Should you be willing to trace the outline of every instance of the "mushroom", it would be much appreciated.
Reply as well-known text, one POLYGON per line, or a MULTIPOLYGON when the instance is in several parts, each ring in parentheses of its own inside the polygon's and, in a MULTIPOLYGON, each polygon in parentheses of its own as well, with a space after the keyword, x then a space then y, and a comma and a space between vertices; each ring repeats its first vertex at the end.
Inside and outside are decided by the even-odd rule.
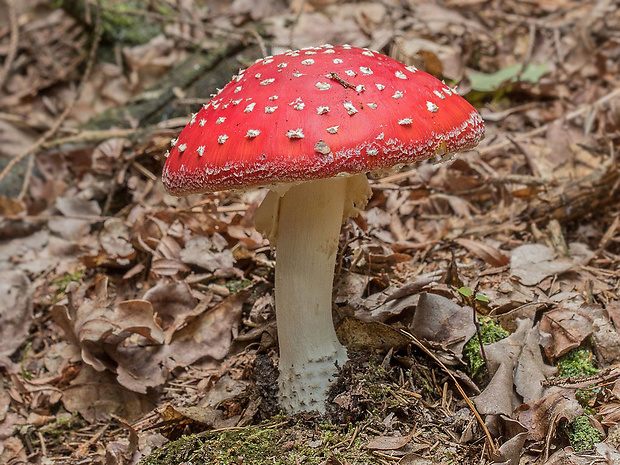
POLYGON ((332 320, 332 291, 334 270, 342 222, 365 207, 371 192, 365 173, 475 147, 484 134, 484 124, 478 112, 453 89, 430 75, 371 50, 347 46, 323 45, 266 57, 239 73, 195 115, 173 144, 163 170, 163 184, 170 194, 183 195, 266 185, 270 190, 255 215, 255 225, 277 250, 275 285, 276 313, 280 354, 279 400, 282 407, 289 412, 314 409, 324 411, 328 388, 347 358, 346 350, 337 339, 332 320))

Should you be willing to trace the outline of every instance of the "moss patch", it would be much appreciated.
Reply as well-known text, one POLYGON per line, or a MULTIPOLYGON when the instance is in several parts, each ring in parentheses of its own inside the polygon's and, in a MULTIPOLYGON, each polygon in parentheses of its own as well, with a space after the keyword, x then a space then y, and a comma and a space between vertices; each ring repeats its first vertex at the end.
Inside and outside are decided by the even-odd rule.
POLYGON ((292 424, 288 422, 278 423, 271 422, 259 425, 217 432, 206 432, 192 436, 185 436, 161 448, 139 463, 143 465, 179 465, 184 462, 198 465, 218 463, 223 465, 252 464, 263 464, 284 465, 300 463, 309 464, 320 464, 329 459, 336 459, 342 463, 361 464, 371 463, 374 457, 369 450, 365 448, 359 436, 353 440, 353 426, 340 427, 327 422, 309 428, 303 421, 292 424))
MULTIPOLYGON (((463 350, 463 354, 467 363, 467 370, 469 375, 477 382, 481 382, 485 375, 486 371, 483 358, 480 349, 480 341, 477 334, 468 341, 463 350)), ((502 340, 511 334, 502 328, 495 320, 489 317, 484 316, 479 318, 480 334, 484 345, 490 344, 502 340)))
POLYGON ((596 374, 600 371, 593 363, 593 355, 591 351, 585 348, 577 348, 570 351, 558 359, 557 365, 558 371, 558 376, 561 378, 577 377, 590 376, 596 374))
POLYGON ((591 425, 587 415, 583 415, 576 418, 570 425, 568 429, 568 435, 572 446, 576 452, 580 452, 594 449, 595 444, 602 441, 603 437, 603 434, 591 425))

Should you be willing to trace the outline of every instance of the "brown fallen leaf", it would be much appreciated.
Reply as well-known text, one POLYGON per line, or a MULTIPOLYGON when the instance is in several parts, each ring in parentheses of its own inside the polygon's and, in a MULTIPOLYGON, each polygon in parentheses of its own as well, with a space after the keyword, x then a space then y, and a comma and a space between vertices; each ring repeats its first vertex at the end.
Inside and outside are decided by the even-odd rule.
POLYGON ((497 267, 505 266, 511 261, 507 254, 495 247, 482 242, 464 238, 458 238, 454 241, 475 255, 491 265, 497 267))
POLYGON ((420 296, 413 320, 410 327, 411 332, 418 338, 434 343, 444 350, 442 361, 452 363, 461 359, 463 347, 476 332, 476 328, 473 319, 473 312, 470 307, 462 306, 447 298, 436 294, 424 293, 420 296))
POLYGON ((368 449, 375 450, 396 450, 401 448, 407 445, 416 434, 416 430, 415 429, 405 436, 396 437, 392 436, 379 436, 372 439, 366 446, 368 449))
POLYGON ((14 364, 9 358, 24 342, 28 335, 30 326, 33 320, 33 290, 30 281, 24 272, 13 270, 0 271, 0 365, 9 368, 15 368, 14 364))
POLYGON ((560 307, 546 312, 543 314, 540 325, 540 329, 551 336, 543 345, 545 352, 549 358, 554 359, 564 355, 572 349, 579 347, 584 340, 592 335, 595 330, 592 317, 584 311, 560 307))

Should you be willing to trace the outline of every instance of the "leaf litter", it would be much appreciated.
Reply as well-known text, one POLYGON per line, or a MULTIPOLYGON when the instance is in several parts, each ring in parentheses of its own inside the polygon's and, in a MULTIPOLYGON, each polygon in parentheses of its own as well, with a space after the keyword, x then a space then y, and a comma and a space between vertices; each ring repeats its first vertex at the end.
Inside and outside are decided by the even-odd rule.
MULTIPOLYGON (((92 21, 35 0, 3 3, 0 24, 0 53, 11 65, 1 81, 2 168, 55 124, 65 107, 80 96, 55 137, 0 182, 0 347, 0 462, 12 463, 133 463, 181 446, 207 462, 222 433, 232 441, 230 463, 262 463, 267 458, 288 463, 506 463, 618 463, 620 325, 617 133, 620 122, 619 97, 613 77, 618 75, 618 7, 612 2, 511 2, 326 2, 211 2, 207 9, 199 2, 130 7, 126 17, 140 18, 157 32, 134 43, 130 36, 101 53, 80 95, 76 90, 87 59, 92 21), (197 50, 214 51, 221 42, 242 37, 271 53, 329 42, 374 48, 445 79, 479 107, 487 123, 487 136, 478 149, 444 165, 426 164, 389 173, 372 173, 373 196, 365 213, 343 229, 334 296, 339 336, 355 354, 336 386, 330 419, 281 417, 274 402, 277 348, 272 287, 274 256, 250 220, 262 196, 261 192, 227 192, 177 199, 165 195, 158 180, 166 145, 187 121, 192 108, 214 90, 175 88, 171 105, 155 124, 125 109, 116 123, 85 130, 79 124, 98 120, 109 111, 155 97, 148 90, 197 50), (474 315, 489 317, 511 334, 482 348, 486 374, 482 381, 467 371, 462 348, 479 334, 474 315), (201 434, 199 443, 177 444, 170 441, 189 431, 201 434), (453 380, 474 400, 475 412, 464 401, 453 380), (411 344, 408 331, 416 336, 434 357, 411 344), (10 7, 19 19, 17 35, 12 34, 10 7), (474 413, 479 413, 494 443, 489 443, 474 413), (274 449, 260 437, 278 438, 274 449), (257 449, 237 449, 241 439, 257 449)), ((235 57, 237 67, 247 66, 260 53, 248 50, 235 57)))

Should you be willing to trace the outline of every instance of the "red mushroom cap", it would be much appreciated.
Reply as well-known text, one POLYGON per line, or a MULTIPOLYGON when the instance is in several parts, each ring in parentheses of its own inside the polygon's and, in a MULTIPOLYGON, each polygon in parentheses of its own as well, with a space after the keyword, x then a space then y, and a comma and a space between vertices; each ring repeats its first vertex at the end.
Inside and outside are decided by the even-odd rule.
POLYGON ((263 58, 240 73, 192 118, 173 145, 163 171, 164 186, 170 193, 178 195, 329 177, 342 173, 358 173, 426 159, 436 155, 474 147, 484 135, 484 124, 478 112, 452 89, 432 76, 374 51, 348 46, 325 45, 263 58))

